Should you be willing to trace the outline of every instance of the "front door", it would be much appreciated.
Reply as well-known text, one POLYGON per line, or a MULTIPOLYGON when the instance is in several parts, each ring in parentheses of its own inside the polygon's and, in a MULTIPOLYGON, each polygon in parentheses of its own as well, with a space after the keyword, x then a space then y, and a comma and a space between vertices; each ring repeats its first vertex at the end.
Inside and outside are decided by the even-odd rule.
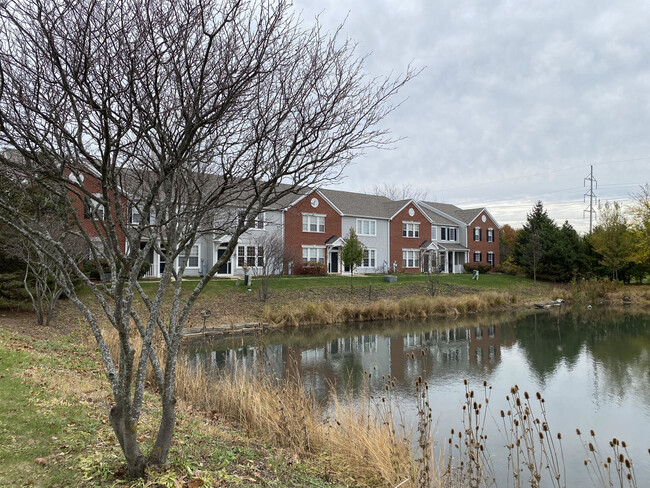
POLYGON ((338 273, 339 268, 338 255, 338 251, 331 251, 329 259, 329 272, 332 273, 338 273))
MULTIPOLYGON (((229 260, 223 264, 218 270, 217 273, 220 274, 232 274, 231 271, 231 261, 229 260)), ((221 259, 221 258, 225 253, 225 249, 218 249, 217 254, 217 260, 221 259)))

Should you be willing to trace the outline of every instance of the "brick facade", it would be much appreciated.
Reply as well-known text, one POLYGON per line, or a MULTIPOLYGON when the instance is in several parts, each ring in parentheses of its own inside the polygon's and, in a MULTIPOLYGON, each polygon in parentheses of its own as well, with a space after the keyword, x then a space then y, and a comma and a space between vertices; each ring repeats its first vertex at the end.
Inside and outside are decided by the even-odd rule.
MULTIPOLYGON (((79 221, 84 232, 91 238, 99 236, 98 231, 101 231, 101 223, 98 224, 96 229, 92 218, 92 214, 88 213, 85 208, 84 201, 70 190, 69 197, 75 209, 75 213, 79 221)), ((102 191, 100 182, 96 177, 89 175, 85 175, 83 182, 83 186, 88 192, 99 195, 102 191)), ((117 227, 116 232, 120 248, 124 253, 126 246, 126 238, 125 234, 121 228, 117 227)), ((123 198, 122 205, 122 209, 125 213, 123 221, 127 221, 126 209, 127 202, 123 198)), ((113 208, 111 209, 105 209, 105 212, 111 211, 114 216, 117 209, 113 208)))
POLYGON ((482 264, 488 264, 488 253, 492 252, 494 256, 494 261, 493 266, 500 265, 499 238, 499 229, 497 225, 491 218, 487 212, 483 211, 467 226, 467 246, 470 250, 469 255, 469 263, 478 262, 482 264), (475 228, 480 229, 480 240, 476 241, 474 237, 475 228), (491 228, 493 232, 493 242, 488 242, 488 231, 491 228), (480 261, 475 261, 475 252, 481 252, 480 261), (485 222, 482 221, 485 217, 485 222))
POLYGON ((419 250, 421 245, 424 241, 431 240, 431 222, 419 209, 416 205, 411 202, 392 218, 390 224, 390 261, 389 266, 392 271, 394 262, 397 264, 397 270, 400 272, 419 273, 421 269, 421 264, 419 261, 421 258, 419 250), (418 267, 403 267, 403 251, 407 249, 418 251, 418 267), (419 237, 403 237, 403 225, 405 222, 410 223, 419 223, 419 237), (413 215, 409 215, 412 211, 413 215))
MULTIPOLYGON (((325 246, 325 242, 333 236, 341 237, 341 215, 320 195, 316 192, 312 192, 290 208, 285 212, 284 227, 284 235, 285 263, 293 262, 294 267, 302 263, 302 252, 303 246, 325 246), (303 215, 325 216, 324 232, 303 232, 303 215)), ((327 267, 327 250, 325 250, 325 264, 327 267)))

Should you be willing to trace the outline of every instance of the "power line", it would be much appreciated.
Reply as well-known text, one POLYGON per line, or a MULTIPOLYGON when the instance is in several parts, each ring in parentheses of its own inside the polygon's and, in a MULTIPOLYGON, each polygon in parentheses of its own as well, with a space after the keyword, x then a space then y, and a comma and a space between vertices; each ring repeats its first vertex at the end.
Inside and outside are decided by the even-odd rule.
POLYGON ((584 196, 583 200, 589 197, 589 208, 583 211, 583 219, 585 213, 589 213, 589 233, 591 234, 593 226, 593 219, 595 212, 593 208, 593 202, 596 197, 594 193, 594 182, 597 189, 597 181, 593 175, 593 164, 590 167, 590 174, 584 178, 584 182, 583 185, 586 185, 586 182, 589 181, 589 190, 584 196))

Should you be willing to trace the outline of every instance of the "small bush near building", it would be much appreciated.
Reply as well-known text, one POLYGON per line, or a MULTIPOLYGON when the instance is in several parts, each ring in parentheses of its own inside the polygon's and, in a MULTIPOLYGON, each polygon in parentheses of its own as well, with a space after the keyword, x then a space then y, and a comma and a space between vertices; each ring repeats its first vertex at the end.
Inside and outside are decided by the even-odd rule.
POLYGON ((307 261, 309 262, 304 262, 299 265, 296 270, 296 274, 319 275, 327 275, 327 270, 325 264, 312 261, 307 261))
POLYGON ((487 273, 492 270, 492 266, 488 264, 476 263, 466 263, 462 266, 464 266, 465 271, 470 273, 475 270, 478 270, 480 274, 481 273, 487 273))

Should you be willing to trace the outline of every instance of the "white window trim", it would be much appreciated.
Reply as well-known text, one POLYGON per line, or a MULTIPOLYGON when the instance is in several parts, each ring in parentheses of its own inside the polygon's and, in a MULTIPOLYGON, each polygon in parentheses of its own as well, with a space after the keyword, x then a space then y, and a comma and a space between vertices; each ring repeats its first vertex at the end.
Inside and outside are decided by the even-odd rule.
MULTIPOLYGON (((418 249, 402 249, 402 260, 403 268, 412 269, 419 269, 420 267, 420 250, 418 249), (412 266, 405 265, 404 262, 405 261, 404 256, 406 252, 415 254, 414 255, 414 265, 412 266)), ((408 258, 406 260, 408 263, 408 258)))
POLYGON ((478 227, 474 227, 473 232, 473 236, 474 242, 480 242, 482 235, 481 237, 482 231, 481 233, 481 228, 477 226, 478 227))
POLYGON ((487 253, 487 263, 493 266, 495 265, 494 256, 494 252, 490 251, 489 251, 487 253))
POLYGON ((377 221, 374 219, 366 219, 356 218, 356 231, 357 235, 362 236, 371 236, 373 237, 377 235, 377 221), (362 231, 364 222, 368 222, 369 233, 363 233, 362 231), (374 232, 369 232, 372 225, 374 232))
POLYGON ((238 243, 233 254, 230 258, 234 257, 234 269, 243 269, 259 268, 263 267, 259 265, 259 247, 264 247, 254 243, 238 243), (248 248, 251 247, 255 248, 254 255, 254 259, 256 264, 252 266, 239 264, 239 247, 244 247, 244 256, 243 254, 244 263, 248 263, 248 258, 250 257, 248 253, 248 248))
POLYGON ((201 243, 197 243, 192 246, 192 249, 196 247, 197 249, 197 266, 189 266, 189 260, 191 256, 192 257, 190 249, 190 255, 184 256, 179 255, 176 260, 176 269, 180 269, 180 263, 183 258, 187 259, 187 265, 185 266, 185 270, 192 269, 200 269, 201 263, 201 243))
POLYGON ((490 227, 490 228, 487 229, 486 236, 486 241, 489 242, 494 242, 494 229, 490 227))
POLYGON ((420 226, 420 222, 410 221, 402 221, 402 237, 407 238, 419 238, 420 236, 419 230, 420 226), (413 236, 409 236, 408 234, 409 226, 413 226, 413 236), (406 231, 406 235, 404 235, 404 225, 406 225, 407 226, 406 231), (417 235, 415 235, 416 233, 416 229, 417 231, 417 235))
POLYGON ((445 242, 458 242, 459 227, 452 227, 444 226, 445 230, 446 238, 443 240, 441 237, 440 241, 445 242), (453 240, 449 238, 449 231, 454 229, 455 237, 453 240))
MULTIPOLYGON (((84 210, 88 215, 88 218, 91 220, 102 221, 106 219, 106 209, 104 205, 95 199, 87 198, 87 200, 83 203, 88 204, 88 208, 84 210), (99 216, 101 212, 101 218, 99 216)), ((93 196, 98 199, 102 198, 102 193, 94 193, 93 196)))
POLYGON ((317 233, 325 233, 325 224, 326 214, 302 213, 302 232, 317 233), (310 230, 310 224, 311 226, 310 219, 312 217, 316 219, 316 231, 310 230), (318 219, 322 217, 323 231, 318 230, 319 226, 318 219), (307 225, 305 230, 305 218, 307 218, 307 225))
POLYGON ((438 227, 434 225, 433 225, 431 229, 431 240, 433 241, 437 241, 438 239, 438 227))
POLYGON ((311 261, 318 262, 319 257, 318 256, 319 253, 317 253, 316 258, 316 260, 312 260, 308 258, 306 261, 305 261, 304 254, 305 250, 309 251, 310 250, 322 250, 323 252, 323 263, 319 263, 321 264, 325 264, 326 252, 326 247, 324 246, 311 246, 303 245, 302 248, 302 262, 310 262, 311 261))
POLYGON ((266 212, 262 212, 255 217, 255 222, 252 228, 254 229, 263 230, 266 228, 266 212))
POLYGON ((368 252, 368 266, 364 266, 362 261, 362 266, 361 264, 360 268, 376 268, 377 250, 374 248, 364 248, 364 261, 365 259, 365 253, 368 252), (370 255, 372 252, 374 255, 371 259, 370 255))
POLYGON ((482 252, 480 251, 474 251, 473 256, 473 262, 482 262, 482 252), (477 253, 479 258, 477 261, 476 259, 477 253))

